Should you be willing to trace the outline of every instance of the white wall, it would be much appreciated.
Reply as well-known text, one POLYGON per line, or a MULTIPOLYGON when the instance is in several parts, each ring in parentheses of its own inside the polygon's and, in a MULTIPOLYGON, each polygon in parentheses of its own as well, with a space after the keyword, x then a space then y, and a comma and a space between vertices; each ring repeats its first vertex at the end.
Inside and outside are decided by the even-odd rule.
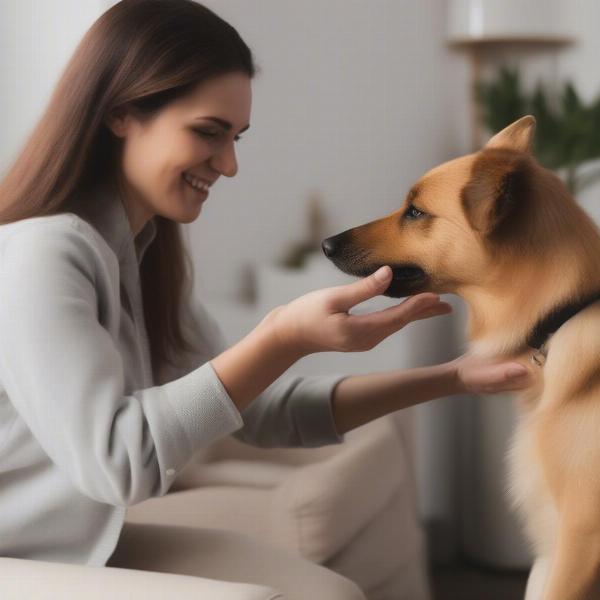
POLYGON ((191 226, 198 285, 209 295, 238 296, 245 265, 271 261, 285 250, 291 241, 301 239, 306 228, 305 201, 312 190, 322 193, 329 224, 329 233, 333 234, 397 209, 413 181, 425 171, 450 155, 453 146, 449 136, 451 124, 446 106, 448 87, 464 83, 449 76, 448 65, 453 64, 444 47, 444 3, 440 0, 403 1, 391 0, 305 0, 298 2, 275 0, 208 0, 205 4, 232 23, 254 51, 262 72, 254 82, 254 97, 251 127, 238 147, 240 171, 234 179, 218 181, 198 220, 191 226))
POLYGON ((1 0, 0 5, 0 80, 2 87, 0 98, 0 117, 2 121, 2 134, 0 138, 0 172, 4 172, 15 157, 48 102, 50 94, 66 62, 84 33, 105 8, 104 0, 1 0))
MULTIPOLYGON (((244 294, 244 276, 254 263, 269 262, 282 255, 290 241, 303 238, 306 230, 306 199, 312 191, 322 192, 331 234, 397 209, 411 183, 424 171, 457 152, 449 133, 457 121, 448 117, 449 88, 460 88, 463 81, 448 74, 463 68, 457 58, 448 56, 444 46, 444 0, 403 1, 387 0, 304 0, 300 3, 289 0, 208 0, 205 4, 233 24, 254 51, 262 72, 255 80, 252 125, 238 147, 240 172, 233 180, 222 179, 213 190, 200 218, 190 226, 197 281, 203 295, 236 298, 244 294)), ((81 36, 101 12, 116 2, 112 0, 56 0, 48 3, 37 0, 5 0, 0 5, 0 74, 4 92, 0 97, 3 133, 0 149, 0 172, 7 168, 45 106, 59 74, 81 36)))
MULTIPOLYGON (((598 58, 600 54, 600 37, 598 33, 598 25, 600 21, 600 3, 595 0, 576 0, 571 3, 572 8, 569 12, 569 26, 577 34, 577 43, 560 54, 559 65, 561 78, 573 80, 577 90, 586 102, 596 99, 600 93, 600 71, 598 67, 598 58)), ((600 226, 600 184, 596 184, 583 191, 578 197, 580 203, 596 221, 600 226)), ((600 168, 600 160, 585 166, 585 173, 600 168)))
MULTIPOLYGON (((305 0, 301 3, 285 0, 207 0, 207 5, 232 23, 252 48, 262 72, 255 80, 252 126, 238 146, 240 173, 232 180, 223 179, 214 187, 199 219, 189 227, 197 272, 197 283, 203 295, 234 298, 242 294, 246 270, 254 264, 280 258, 290 241, 302 238, 306 230, 305 202, 311 191, 323 194, 331 234, 397 209, 411 183, 426 170, 441 161, 469 150, 466 99, 467 64, 463 56, 449 53, 445 45, 445 2, 441 0, 402 1, 390 0, 305 0)), ((43 3, 38 0, 4 0, 0 5, 0 56, 2 139, 0 145, 0 170, 6 169, 47 102, 48 96, 64 65, 85 30, 113 0, 63 0, 43 3)), ((600 20, 600 4, 592 0, 579 0, 570 4, 569 25, 579 34, 578 44, 556 56, 551 70, 561 78, 571 78, 587 100, 600 91, 600 76, 596 68, 600 44, 595 25, 600 20)), ((597 187, 582 194, 581 203, 600 219, 597 187)))
MULTIPOLYGON (((600 93, 600 72, 598 68, 598 58, 600 51, 600 39, 597 28, 600 18, 600 3, 596 0, 577 0, 570 2, 563 0, 561 10, 564 17, 561 30, 564 35, 573 37, 575 42, 571 45, 554 49, 546 47, 542 49, 519 46, 510 51, 496 51, 492 54, 486 54, 482 69, 485 78, 490 76, 499 64, 508 64, 519 68, 524 89, 531 91, 538 82, 542 82, 547 90, 556 93, 562 91, 565 82, 569 81, 573 82, 577 91, 585 102, 589 102, 597 98, 600 93)), ((577 196, 578 201, 600 225, 600 183, 586 189, 577 196)), ((600 169, 600 161, 593 161, 583 167, 582 173, 600 169)), ((468 151, 466 144, 463 150, 468 151)))

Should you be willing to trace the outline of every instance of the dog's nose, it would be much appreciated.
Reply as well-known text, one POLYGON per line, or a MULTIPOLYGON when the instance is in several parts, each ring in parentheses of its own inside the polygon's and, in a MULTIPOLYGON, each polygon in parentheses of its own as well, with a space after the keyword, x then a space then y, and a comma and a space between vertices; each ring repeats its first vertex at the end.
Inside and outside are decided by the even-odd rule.
POLYGON ((322 248, 324 253, 328 258, 334 255, 338 247, 338 243, 336 239, 336 236, 325 239, 322 243, 322 248))

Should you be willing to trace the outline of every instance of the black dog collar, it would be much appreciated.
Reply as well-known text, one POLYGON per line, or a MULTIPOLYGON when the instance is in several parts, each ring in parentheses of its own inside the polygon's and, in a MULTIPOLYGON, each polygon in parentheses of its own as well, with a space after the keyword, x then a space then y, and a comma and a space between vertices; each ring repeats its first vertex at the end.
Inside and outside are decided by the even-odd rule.
POLYGON ((529 346, 535 349, 536 353, 532 355, 532 359, 536 364, 541 365, 546 355, 545 349, 543 347, 549 336, 553 333, 568 320, 576 314, 594 302, 600 300, 600 291, 596 291, 583 297, 579 301, 567 303, 556 307, 537 322, 528 336, 526 342, 529 346))

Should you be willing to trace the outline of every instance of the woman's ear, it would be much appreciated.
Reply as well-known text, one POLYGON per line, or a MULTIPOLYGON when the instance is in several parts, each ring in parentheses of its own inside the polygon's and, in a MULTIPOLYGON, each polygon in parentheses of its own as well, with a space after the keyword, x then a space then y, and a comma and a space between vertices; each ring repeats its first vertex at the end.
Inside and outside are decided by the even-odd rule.
POLYGON ((114 135, 121 138, 125 136, 128 130, 129 118, 129 112, 126 106, 114 108, 105 119, 106 126, 112 131, 114 135))
POLYGON ((499 148, 513 150, 530 154, 536 125, 536 121, 533 116, 527 115, 514 122, 493 136, 484 147, 484 149, 499 148))

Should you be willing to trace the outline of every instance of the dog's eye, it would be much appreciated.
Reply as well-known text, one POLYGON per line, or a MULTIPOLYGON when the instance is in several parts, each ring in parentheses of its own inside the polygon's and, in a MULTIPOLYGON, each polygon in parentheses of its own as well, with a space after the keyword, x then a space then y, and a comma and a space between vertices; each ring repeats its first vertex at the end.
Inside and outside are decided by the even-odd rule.
POLYGON ((405 217, 411 219, 416 219, 424 215, 425 213, 417 209, 412 205, 410 205, 407 210, 405 214, 405 217))

